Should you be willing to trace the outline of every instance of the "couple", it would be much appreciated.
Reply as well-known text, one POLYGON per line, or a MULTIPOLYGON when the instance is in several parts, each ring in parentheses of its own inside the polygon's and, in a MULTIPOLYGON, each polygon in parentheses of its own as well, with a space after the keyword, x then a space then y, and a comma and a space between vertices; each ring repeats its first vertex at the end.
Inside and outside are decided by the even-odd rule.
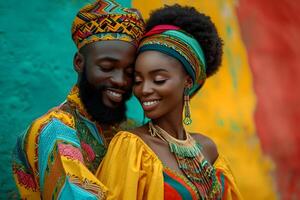
POLYGON ((213 141, 204 135, 186 132, 183 124, 187 125, 192 122, 189 107, 189 99, 202 87, 206 78, 214 74, 220 65, 222 54, 222 41, 219 37, 216 29, 210 18, 190 7, 175 6, 166 6, 153 12, 145 25, 142 19, 136 10, 122 7, 111 0, 99 0, 94 3, 86 6, 79 11, 74 21, 72 29, 72 37, 78 49, 74 59, 74 68, 78 74, 78 81, 69 94, 65 102, 34 121, 25 133, 18 139, 13 158, 13 171, 16 183, 22 198, 29 199, 127 199, 241 199, 230 170, 224 158, 219 154, 213 141), (126 107, 125 102, 131 96, 132 90, 142 105, 146 117, 150 119, 148 123, 140 127, 125 116, 126 107))

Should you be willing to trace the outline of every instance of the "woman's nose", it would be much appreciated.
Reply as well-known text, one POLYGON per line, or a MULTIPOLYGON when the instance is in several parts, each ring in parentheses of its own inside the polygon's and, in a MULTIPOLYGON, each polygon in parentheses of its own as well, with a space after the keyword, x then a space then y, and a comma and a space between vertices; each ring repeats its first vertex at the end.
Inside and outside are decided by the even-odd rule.
POLYGON ((144 84, 142 86, 142 93, 143 95, 147 95, 153 93, 153 89, 152 84, 148 82, 144 82, 144 84))

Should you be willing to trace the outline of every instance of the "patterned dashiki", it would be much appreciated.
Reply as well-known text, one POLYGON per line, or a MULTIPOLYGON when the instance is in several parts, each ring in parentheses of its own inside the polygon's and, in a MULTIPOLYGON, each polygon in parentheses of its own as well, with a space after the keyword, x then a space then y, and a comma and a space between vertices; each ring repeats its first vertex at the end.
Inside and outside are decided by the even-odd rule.
POLYGON ((94 175, 99 165, 107 150, 108 144, 112 137, 118 130, 127 128, 131 126, 134 127, 134 122, 129 120, 117 126, 113 126, 110 130, 103 131, 98 123, 93 122, 85 110, 79 96, 79 91, 78 87, 74 86, 68 96, 66 101, 59 106, 52 109, 47 113, 34 121, 25 133, 20 136, 17 142, 13 155, 13 174, 22 199, 69 199, 74 196, 79 199, 103 199, 106 197, 107 189, 94 175))

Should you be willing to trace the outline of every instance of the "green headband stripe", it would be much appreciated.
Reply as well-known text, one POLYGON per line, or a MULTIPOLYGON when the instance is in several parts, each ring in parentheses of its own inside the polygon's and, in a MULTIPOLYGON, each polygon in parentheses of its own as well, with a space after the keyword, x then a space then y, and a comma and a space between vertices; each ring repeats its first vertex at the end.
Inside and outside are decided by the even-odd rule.
POLYGON ((197 40, 192 37, 193 36, 186 35, 189 33, 184 33, 180 31, 174 30, 168 30, 170 31, 166 31, 163 33, 161 34, 172 36, 170 37, 174 37, 179 40, 183 41, 191 47, 191 49, 203 65, 205 70, 206 70, 206 64, 204 54, 202 49, 200 45, 197 41, 197 40))
POLYGON ((161 52, 165 54, 175 58, 179 60, 183 65, 187 73, 192 76, 193 81, 195 81, 196 77, 195 78, 195 73, 192 67, 188 61, 179 53, 175 50, 171 48, 158 44, 146 44, 140 47, 142 48, 139 49, 139 53, 146 51, 152 50, 161 52))

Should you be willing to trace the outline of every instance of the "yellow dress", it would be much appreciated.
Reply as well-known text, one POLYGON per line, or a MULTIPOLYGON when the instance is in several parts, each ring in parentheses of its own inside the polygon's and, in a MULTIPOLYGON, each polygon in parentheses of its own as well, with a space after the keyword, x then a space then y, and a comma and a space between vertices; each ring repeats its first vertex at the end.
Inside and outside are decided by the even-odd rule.
MULTIPOLYGON (((141 199, 158 200, 166 198, 164 183, 164 166, 157 156, 141 138, 130 132, 122 131, 117 134, 112 140, 110 144, 106 155, 96 173, 97 178, 105 185, 109 188, 108 199, 128 200, 141 199)), ((220 154, 213 166, 215 167, 216 171, 224 175, 222 193, 222 199, 235 200, 242 198, 235 182, 234 178, 226 161, 220 154)))

